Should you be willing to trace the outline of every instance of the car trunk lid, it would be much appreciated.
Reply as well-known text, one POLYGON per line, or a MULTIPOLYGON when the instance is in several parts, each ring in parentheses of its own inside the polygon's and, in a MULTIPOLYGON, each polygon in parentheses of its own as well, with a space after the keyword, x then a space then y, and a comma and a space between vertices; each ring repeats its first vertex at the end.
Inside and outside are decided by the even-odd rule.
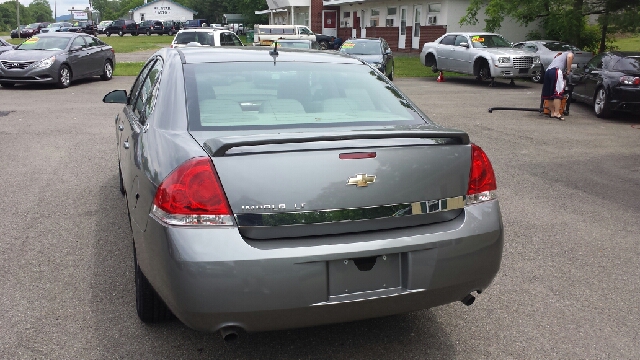
POLYGON ((226 136, 211 138, 205 141, 203 146, 212 159, 242 235, 254 239, 264 239, 347 233, 421 225, 450 220, 458 216, 462 209, 467 188, 470 164, 470 149, 468 135, 464 132, 435 128, 427 131, 380 131, 325 133, 273 133, 244 136, 226 136))

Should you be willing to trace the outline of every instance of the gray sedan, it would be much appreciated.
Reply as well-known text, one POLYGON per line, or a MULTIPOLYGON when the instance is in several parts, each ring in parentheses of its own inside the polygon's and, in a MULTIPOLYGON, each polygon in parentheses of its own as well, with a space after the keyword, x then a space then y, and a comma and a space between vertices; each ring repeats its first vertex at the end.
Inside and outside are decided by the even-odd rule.
POLYGON ((100 76, 104 80, 111 80, 115 63, 115 55, 112 47, 104 43, 95 37, 83 34, 67 33, 48 33, 38 35, 28 39, 13 50, 0 54, 0 85, 4 87, 10 87, 16 84, 41 83, 55 83, 61 88, 67 88, 72 80, 95 76, 100 76))
POLYGON ((190 47, 157 51, 146 63, 129 92, 118 89, 106 95, 103 102, 124 105, 114 120, 120 181, 130 222, 133 238, 137 314, 143 322, 158 322, 174 315, 192 329, 221 332, 226 339, 234 339, 240 330, 255 331, 302 327, 397 314, 459 301, 469 306, 489 286, 500 268, 503 245, 503 228, 492 166, 483 150, 471 142, 467 133, 436 125, 384 76, 356 58, 340 54, 311 51, 275 51, 271 48, 236 47, 190 47))
MULTIPOLYGON (((579 67, 583 67, 592 57, 592 53, 587 51, 583 51, 573 45, 553 40, 536 40, 517 43, 512 46, 515 48, 525 50, 539 55, 542 69, 546 69, 558 52, 572 51, 574 54, 573 64, 575 64, 579 67)), ((536 74, 532 79, 534 82, 542 82, 544 71, 543 71, 536 74)))

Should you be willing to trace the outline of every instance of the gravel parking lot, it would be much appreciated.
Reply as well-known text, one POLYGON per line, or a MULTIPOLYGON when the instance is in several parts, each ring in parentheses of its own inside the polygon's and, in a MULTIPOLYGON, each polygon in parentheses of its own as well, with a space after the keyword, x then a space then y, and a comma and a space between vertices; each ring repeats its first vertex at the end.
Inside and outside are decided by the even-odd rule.
POLYGON ((514 88, 501 81, 493 89, 470 78, 449 78, 443 84, 430 79, 399 79, 395 83, 437 123, 465 130, 488 153, 495 169, 506 231, 503 265, 493 285, 469 308, 459 303, 393 317, 296 330, 247 334, 234 344, 225 344, 219 335, 193 332, 176 321, 154 326, 143 325, 136 317, 131 239, 124 202, 118 190, 114 117, 119 105, 101 103, 102 96, 112 89, 130 89, 133 77, 116 77, 112 81, 88 80, 73 83, 68 89, 28 86, 0 89, 0 178, 5 190, 0 229, 0 333, 0 359, 34 358, 126 358, 343 359, 374 358, 404 359, 447 358, 636 358, 640 352, 640 304, 634 297, 640 290, 640 238, 640 120, 628 115, 605 120, 596 118, 589 107, 574 103, 564 123, 529 112, 486 112, 490 106, 539 106, 540 85, 519 81, 514 88))

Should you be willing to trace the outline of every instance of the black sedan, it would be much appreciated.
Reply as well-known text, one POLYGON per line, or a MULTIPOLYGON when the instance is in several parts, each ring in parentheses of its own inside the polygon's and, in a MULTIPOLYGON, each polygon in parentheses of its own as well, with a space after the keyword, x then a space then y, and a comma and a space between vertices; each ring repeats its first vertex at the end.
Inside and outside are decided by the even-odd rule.
POLYGON ((26 25, 18 25, 20 26, 15 29, 11 30, 10 35, 10 36, 12 39, 17 38, 21 37, 20 36, 21 31, 25 28, 26 28, 26 25))
POLYGON ((61 88, 67 88, 72 80, 99 75, 104 80, 111 80, 115 63, 115 55, 112 47, 104 43, 95 37, 79 33, 48 33, 31 37, 14 49, 0 54, 0 85, 4 87, 10 87, 16 84, 41 83, 55 83, 61 88))
POLYGON ((387 43, 383 38, 362 38, 360 39, 349 39, 343 43, 339 50, 342 53, 348 54, 358 58, 370 64, 381 72, 386 75, 389 80, 393 80, 394 74, 394 61, 391 49, 387 43))
POLYGON ((610 116, 613 111, 640 112, 640 52, 605 52, 595 56, 583 67, 575 69, 570 76, 569 81, 574 87, 572 96, 577 100, 593 106, 596 116, 602 117, 610 116))

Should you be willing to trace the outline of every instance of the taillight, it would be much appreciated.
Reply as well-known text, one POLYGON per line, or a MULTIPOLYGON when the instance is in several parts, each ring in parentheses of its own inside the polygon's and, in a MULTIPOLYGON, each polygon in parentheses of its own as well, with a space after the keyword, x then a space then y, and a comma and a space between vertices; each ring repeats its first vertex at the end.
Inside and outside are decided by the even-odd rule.
POLYGON ((234 225, 233 216, 220 181, 213 165, 208 157, 198 157, 186 161, 165 178, 157 189, 153 203, 152 214, 169 225, 234 225))
POLYGON ((471 158, 471 163, 467 196, 467 205, 475 204, 495 199, 497 198, 496 192, 497 188, 495 176, 491 163, 485 152, 478 146, 474 144, 471 144, 472 151, 471 158))
POLYGON ((640 77, 628 76, 622 76, 620 79, 620 83, 624 85, 640 85, 640 77))

